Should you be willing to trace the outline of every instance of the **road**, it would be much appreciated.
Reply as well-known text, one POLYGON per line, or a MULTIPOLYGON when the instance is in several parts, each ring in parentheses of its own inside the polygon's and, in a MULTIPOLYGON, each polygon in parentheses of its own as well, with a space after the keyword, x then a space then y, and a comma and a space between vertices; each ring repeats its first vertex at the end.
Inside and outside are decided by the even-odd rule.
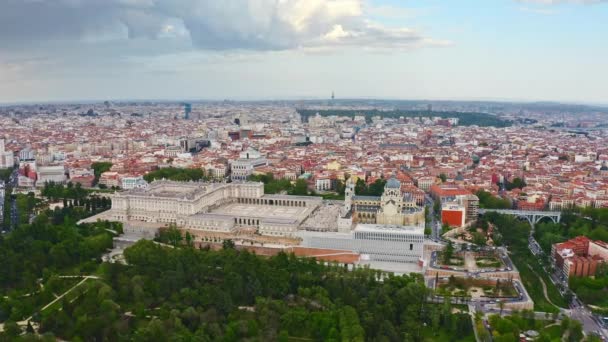
MULTIPOLYGON (((605 340, 608 340, 608 333, 604 330, 597 317, 581 302, 574 296, 569 310, 564 309, 560 309, 561 312, 576 320, 580 321, 583 326, 584 335, 597 334, 605 340)), ((533 226, 528 239, 528 247, 534 256, 538 256, 544 253, 540 246, 533 236, 534 226, 533 226)), ((560 288, 559 283, 563 286, 567 286, 567 283, 557 278, 555 274, 551 274, 543 265, 543 271, 548 274, 551 281, 556 285, 558 289, 560 288)), ((548 302, 551 303, 547 295, 546 285, 543 280, 543 291, 548 302)))
POLYGON ((442 240, 441 235, 441 223, 436 219, 436 215, 434 211, 434 202, 432 198, 427 194, 425 196, 425 204, 428 209, 428 213, 431 218, 431 222, 429 224, 432 230, 431 237, 432 240, 438 242, 442 240))
POLYGON ((581 302, 578 299, 574 298, 571 303, 569 312, 571 318, 577 320, 581 322, 583 326, 583 330, 586 335, 593 334, 597 334, 605 340, 607 340, 608 336, 599 321, 588 308, 581 302))

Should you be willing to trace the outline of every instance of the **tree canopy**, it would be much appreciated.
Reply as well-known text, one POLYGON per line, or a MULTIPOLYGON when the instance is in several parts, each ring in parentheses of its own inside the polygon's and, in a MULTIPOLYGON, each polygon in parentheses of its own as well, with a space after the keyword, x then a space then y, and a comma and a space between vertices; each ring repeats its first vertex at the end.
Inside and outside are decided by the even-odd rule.
POLYGON ((237 251, 228 244, 220 251, 162 247, 150 241, 141 241, 124 252, 129 266, 114 264, 103 264, 104 280, 92 284, 72 303, 63 303, 61 311, 41 315, 41 332, 51 332, 64 339, 106 340, 131 339, 224 341, 259 340, 263 341, 301 339, 320 341, 354 341, 375 340, 398 341, 423 341, 426 334, 448 334, 456 340, 471 336, 472 328, 468 314, 453 314, 448 302, 447 309, 435 304, 426 304, 427 289, 421 275, 404 276, 384 275, 380 282, 381 272, 368 269, 349 271, 340 265, 324 265, 311 259, 300 259, 284 253, 268 258, 259 257, 245 251, 237 251), (420 329, 424 323, 436 332, 420 329), (127 312, 130 320, 124 319, 127 312))
POLYGON ((373 110, 343 109, 329 109, 325 110, 313 109, 297 109, 298 113, 303 117, 304 121, 307 121, 308 117, 318 114, 322 116, 345 116, 349 117, 364 116, 369 123, 372 117, 379 116, 384 118, 417 117, 428 117, 455 118, 459 119, 459 125, 466 126, 475 125, 485 127, 489 126, 498 127, 507 127, 512 125, 512 122, 503 120, 494 115, 486 113, 469 112, 447 111, 404 110, 394 110, 388 111, 372 109, 373 110))
POLYGON ((193 181, 206 180, 207 178, 204 171, 199 168, 179 168, 169 167, 167 168, 162 168, 148 173, 143 177, 147 182, 151 182, 155 180, 165 179, 175 181, 193 181))
POLYGON ((94 184, 97 184, 102 173, 106 172, 110 170, 113 164, 110 162, 94 162, 96 163, 92 163, 91 167, 94 171, 94 177, 95 175, 94 184))
POLYGON ((381 196, 384 190, 386 184, 386 180, 382 179, 376 179, 372 184, 367 185, 363 179, 359 178, 355 185, 355 194, 361 196, 381 196))
POLYGON ((512 207, 511 202, 507 199, 500 198, 494 196, 490 193, 480 189, 476 194, 479 199, 479 204, 480 208, 489 209, 511 209, 512 207))

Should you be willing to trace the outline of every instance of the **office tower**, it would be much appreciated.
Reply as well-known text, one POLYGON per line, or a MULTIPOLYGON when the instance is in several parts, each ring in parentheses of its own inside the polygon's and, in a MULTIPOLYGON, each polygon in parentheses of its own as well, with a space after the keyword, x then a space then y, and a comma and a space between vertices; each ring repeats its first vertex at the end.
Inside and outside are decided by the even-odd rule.
POLYGON ((190 119, 190 115, 192 108, 190 103, 185 103, 184 106, 184 119, 186 119, 186 120, 190 119))

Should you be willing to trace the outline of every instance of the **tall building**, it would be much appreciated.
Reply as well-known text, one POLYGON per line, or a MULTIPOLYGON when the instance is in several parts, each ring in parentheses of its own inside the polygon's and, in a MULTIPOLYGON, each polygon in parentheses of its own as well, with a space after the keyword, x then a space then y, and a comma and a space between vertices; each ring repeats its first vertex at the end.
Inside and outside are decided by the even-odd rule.
POLYGON ((5 148, 5 143, 4 139, 0 139, 0 169, 3 169, 10 168, 14 166, 14 155, 12 151, 6 151, 5 148))
POLYGON ((191 104, 189 103, 185 103, 184 106, 184 119, 188 120, 189 118, 190 120, 190 116, 192 109, 191 104))

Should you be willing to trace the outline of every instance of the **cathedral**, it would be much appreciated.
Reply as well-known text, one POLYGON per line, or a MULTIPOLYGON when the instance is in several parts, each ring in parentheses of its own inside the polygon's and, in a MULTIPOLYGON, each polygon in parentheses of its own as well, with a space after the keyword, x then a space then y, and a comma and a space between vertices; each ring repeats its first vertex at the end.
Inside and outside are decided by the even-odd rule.
POLYGON ((345 195, 345 204, 338 219, 338 223, 339 231, 345 232, 351 229, 353 225, 358 223, 365 224, 393 225, 402 226, 411 226, 424 225, 425 221, 424 211, 424 207, 418 207, 413 197, 408 193, 401 192, 401 183, 393 176, 387 181, 382 196, 356 196, 354 189, 355 185, 350 179, 347 183, 345 195))

